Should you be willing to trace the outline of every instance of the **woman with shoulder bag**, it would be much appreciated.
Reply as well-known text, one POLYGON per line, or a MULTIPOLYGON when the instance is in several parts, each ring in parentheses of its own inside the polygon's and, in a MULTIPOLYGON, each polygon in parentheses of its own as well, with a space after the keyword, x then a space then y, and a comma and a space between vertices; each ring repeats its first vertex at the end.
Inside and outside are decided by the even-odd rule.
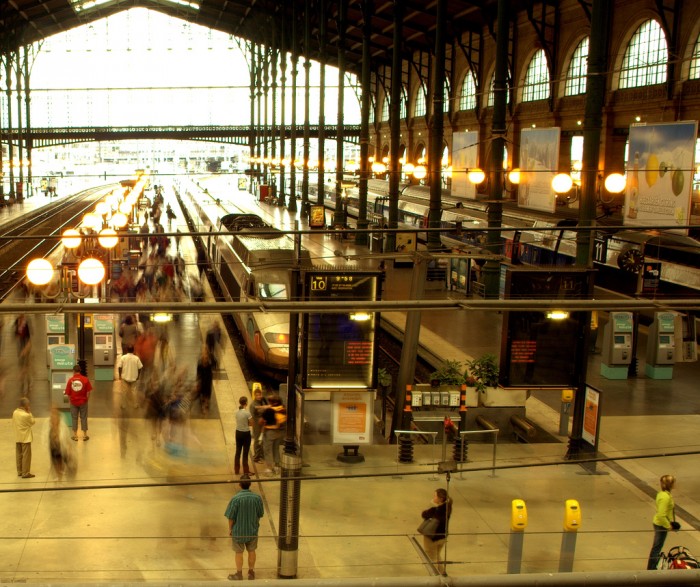
POLYGON ((656 513, 653 519, 654 537, 652 548, 649 555, 647 570, 655 570, 657 569, 662 550, 668 531, 672 529, 676 531, 680 529, 680 524, 675 521, 674 502, 671 492, 675 484, 675 478, 671 475, 665 475, 660 478, 660 484, 661 490, 657 493, 655 501, 656 505, 656 513))
POLYGON ((452 500, 449 498, 446 490, 442 488, 438 488, 434 493, 431 507, 423 511, 421 515, 424 520, 435 519, 437 523, 433 533, 423 535, 423 544, 424 550, 430 560, 434 562, 439 573, 446 576, 446 570, 445 563, 442 559, 445 544, 447 539, 448 527, 448 521, 450 517, 452 508, 452 500))

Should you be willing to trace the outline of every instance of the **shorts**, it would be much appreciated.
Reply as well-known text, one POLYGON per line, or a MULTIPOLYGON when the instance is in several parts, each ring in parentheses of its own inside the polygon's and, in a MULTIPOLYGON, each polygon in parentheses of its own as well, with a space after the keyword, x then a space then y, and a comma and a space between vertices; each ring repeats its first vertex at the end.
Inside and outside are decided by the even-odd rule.
POLYGON ((257 548, 258 540, 257 536, 251 540, 245 543, 241 543, 237 542, 233 538, 232 544, 232 548, 234 552, 238 553, 242 553, 246 550, 249 552, 254 552, 257 548))

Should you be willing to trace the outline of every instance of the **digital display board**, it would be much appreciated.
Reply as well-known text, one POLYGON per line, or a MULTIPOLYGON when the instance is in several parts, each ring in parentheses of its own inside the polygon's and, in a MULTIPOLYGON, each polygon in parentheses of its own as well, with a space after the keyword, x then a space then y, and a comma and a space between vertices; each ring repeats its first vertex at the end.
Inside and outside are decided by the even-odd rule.
MULTIPOLYGON (((555 313, 548 311, 508 311, 504 318, 499 374, 499 384, 504 387, 550 387, 558 389, 577 386, 583 363, 584 356, 585 332, 591 313, 582 311, 555 313)), ((592 286, 591 271, 584 269, 557 269, 509 268, 502 272, 504 296, 511 299, 522 299, 561 300, 561 309, 566 310, 566 299, 589 299, 592 286)))
MULTIPOLYGON (((302 360, 302 384, 305 389, 327 389, 350 388, 367 389, 375 387, 373 380, 375 345, 375 313, 358 312, 348 313, 310 313, 304 317, 302 360)), ((373 301, 377 299, 379 272, 361 272, 333 270, 306 272, 304 281, 305 287, 305 299, 309 301, 373 301)))

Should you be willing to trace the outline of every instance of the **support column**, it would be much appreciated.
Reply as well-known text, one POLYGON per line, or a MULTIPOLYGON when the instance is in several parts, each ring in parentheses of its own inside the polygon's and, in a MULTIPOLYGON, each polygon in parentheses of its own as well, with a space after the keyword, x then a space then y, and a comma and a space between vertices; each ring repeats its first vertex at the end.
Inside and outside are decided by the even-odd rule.
POLYGON ((29 46, 24 46, 25 56, 24 79, 25 103, 25 125, 27 136, 25 141, 27 168, 27 179, 26 196, 30 196, 33 194, 32 177, 32 150, 33 146, 32 141, 29 137, 31 130, 31 110, 30 106, 31 100, 29 54, 29 46))
MULTIPOLYGON (((490 180, 489 201, 487 221, 490 228, 500 228, 502 224, 503 170, 503 154, 506 138, 507 77, 508 67, 507 61, 510 30, 510 22, 508 16, 510 8, 507 0, 498 0, 497 15, 497 36, 494 87, 494 103, 492 125, 491 160, 491 168, 488 172, 490 180)), ((490 298, 498 297, 500 265, 498 261, 489 260, 483 265, 482 276, 485 288, 485 297, 490 298)), ((486 250, 495 255, 499 254, 501 246, 501 230, 494 230, 487 233, 486 250)))
POLYGON ((256 58, 255 62, 256 76, 257 119, 256 140, 256 156, 258 160, 257 166, 257 170, 258 183, 264 183, 264 169, 260 162, 263 157, 262 147, 261 143, 265 141, 264 131, 262 128, 262 111, 263 107, 262 98, 263 93, 262 89, 263 85, 263 72, 262 49, 262 45, 256 45, 256 58))
MULTIPOLYGON (((361 81, 361 100, 360 145, 360 164, 359 197, 358 229, 366 229, 369 224, 367 220, 367 195, 369 172, 369 125, 371 85, 370 54, 370 43, 372 31, 371 21, 374 5, 373 0, 363 0, 362 8, 363 12, 363 35, 361 81)), ((369 241, 367 234, 358 232, 356 236, 356 245, 367 245, 369 241)))
POLYGON ((255 156, 256 132, 256 123, 255 125, 256 115, 255 109, 256 101, 256 79, 255 56, 255 45, 248 45, 249 53, 249 66, 250 88, 250 120, 249 149, 249 157, 248 170, 251 172, 249 189, 251 193, 254 193, 254 179, 256 178, 255 171, 255 165, 252 161, 255 156))
POLYGON ((286 102, 287 98, 286 87, 287 55, 285 48, 285 34, 286 22, 282 25, 281 36, 280 58, 281 80, 280 129, 280 187, 278 197, 278 205, 282 207, 286 206, 286 179, 287 165, 283 162, 286 158, 286 102))
POLYGON ((340 0, 338 4, 338 27, 339 31, 338 44, 338 99, 336 149, 336 184, 335 188, 336 202, 334 217, 334 223, 347 227, 347 203, 343 196, 343 184, 344 126, 344 91, 345 69, 345 51, 347 8, 347 0, 340 0))
MULTIPOLYGON (((604 105, 607 76, 607 56, 608 32, 610 24, 610 6, 608 0, 593 0, 591 18, 591 30, 589 48, 582 162, 582 189, 579 210, 579 227, 591 227, 591 230, 579 230, 577 234, 576 264, 581 267, 592 267, 592 244, 595 227, 596 197, 602 124, 602 113, 604 105)), ((583 356, 580 361, 580 371, 578 388, 574 398, 571 434, 566 458, 575 458, 580 455, 582 445, 582 436, 585 411, 585 389, 590 330, 590 313, 587 313, 586 328, 581 349, 583 356)))
POLYGON ((296 9, 297 3, 293 1, 292 6, 292 92, 291 105, 292 113, 291 117, 290 146, 291 153, 290 162, 290 198, 288 208, 290 212, 297 212, 297 207, 296 194, 297 190, 296 179, 297 147, 297 96, 298 66, 297 31, 297 20, 296 9))
MULTIPOLYGON (((401 51, 402 42, 403 0, 394 0, 394 27, 392 57, 391 85, 390 120, 390 150, 389 173, 389 212, 388 225, 390 229, 396 229, 398 225, 398 210, 400 167, 399 159, 400 141, 400 113, 401 87, 402 80, 401 71, 402 60, 401 51)), ((386 241, 386 252, 393 253, 396 248, 396 237, 394 233, 388 233, 386 241)))
MULTIPOLYGON (((3 144, 2 137, 4 129, 3 128, 3 112, 2 87, 0 84, 0 207, 5 206, 4 187, 4 176, 2 170, 4 168, 3 163, 3 144)), ((6 58, 6 55, 0 54, 0 65, 1 67, 3 62, 6 58)), ((10 125, 8 123, 8 131, 10 125)), ((0 80, 3 78, 0 75, 0 80)))
MULTIPOLYGON (((440 228, 442 186, 441 165, 443 148, 444 126, 444 98, 445 76, 445 31, 447 24, 446 0, 438 0, 435 39, 435 53, 433 93, 433 122, 430 137, 430 156, 428 161, 430 176, 430 203, 428 221, 428 228, 440 228)), ((427 232, 427 248, 432 249, 441 248, 440 234, 436 232, 427 232)))
POLYGON ((301 215, 308 215, 309 164, 310 152, 310 73, 311 63, 310 58, 311 0, 306 0, 305 4, 304 27, 304 63, 305 75, 304 108, 303 156, 304 160, 301 201, 301 215))
POLYGON ((319 106, 318 131, 317 148, 318 158, 317 181, 317 193, 316 204, 323 206, 325 197, 325 95, 326 73, 325 47, 326 39, 326 3, 322 1, 318 4, 319 32, 319 63, 320 67, 319 84, 319 106))
POLYGON ((263 72, 263 111, 263 161, 264 183, 269 185, 271 184, 269 154, 270 141, 269 110, 270 70, 270 48, 266 45, 261 47, 263 52, 261 61, 264 65, 262 70, 263 72))
POLYGON ((18 151, 17 155, 18 163, 18 175, 19 189, 16 190, 16 198, 20 203, 24 198, 24 177, 23 154, 24 132, 22 118, 23 120, 22 95, 23 63, 21 54, 22 48, 18 47, 16 54, 16 75, 17 93, 16 97, 17 101, 17 141, 18 151))
MULTIPOLYGON (((12 89, 11 85, 12 75, 12 62, 14 58, 13 53, 9 52, 6 56, 5 67, 6 65, 6 83, 7 109, 8 131, 12 130, 12 89)), ((13 160, 14 162, 14 145, 11 134, 8 138, 8 149, 9 187, 9 194, 10 203, 14 202, 15 193, 13 160)))
POLYGON ((272 27, 271 72, 271 86, 272 92, 271 115, 271 151, 270 155, 273 162, 270 167, 271 170, 272 182, 276 194, 278 192, 279 186, 275 175, 276 171, 282 169, 277 160, 277 147, 278 137, 277 114, 277 76, 278 70, 277 68, 279 55, 277 31, 276 30, 276 19, 274 19, 272 27))

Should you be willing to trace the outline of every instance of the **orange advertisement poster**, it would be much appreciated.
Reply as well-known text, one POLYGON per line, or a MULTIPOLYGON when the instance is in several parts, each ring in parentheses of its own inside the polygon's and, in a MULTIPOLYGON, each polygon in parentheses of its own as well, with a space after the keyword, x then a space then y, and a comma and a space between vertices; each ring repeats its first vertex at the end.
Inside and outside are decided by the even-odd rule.
POLYGON ((339 402, 338 423, 338 432, 348 434, 364 434, 366 431, 366 416, 367 404, 359 402, 339 402))

